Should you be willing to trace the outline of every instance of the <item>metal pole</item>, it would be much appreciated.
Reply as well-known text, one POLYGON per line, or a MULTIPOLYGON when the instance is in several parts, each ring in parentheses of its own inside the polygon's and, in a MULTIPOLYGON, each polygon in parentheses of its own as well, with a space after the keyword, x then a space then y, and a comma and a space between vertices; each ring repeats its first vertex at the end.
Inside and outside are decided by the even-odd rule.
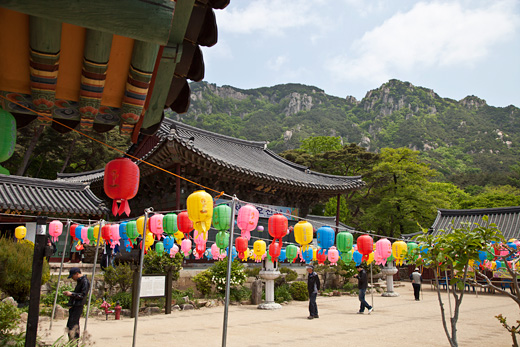
POLYGON ((371 276, 371 288, 372 286, 371 291, 371 306, 373 307, 374 303, 373 305, 373 293, 374 289, 373 284, 373 276, 372 267, 372 263, 370 264, 371 276))
POLYGON ((70 232, 71 219, 67 219, 66 229, 67 233, 66 231, 65 243, 63 247, 61 262, 59 272, 58 280, 57 282, 55 296, 51 316, 49 330, 51 330, 55 313, 56 303, 57 305, 57 299, 61 277, 64 261, 65 254, 70 232))
POLYGON ((133 334, 133 341, 132 346, 135 347, 136 345, 136 334, 138 322, 138 318, 140 302, 140 291, 142 275, 142 271, 144 258, 145 242, 147 230, 148 214, 154 211, 152 207, 144 210, 145 216, 143 230, 141 245, 141 251, 139 267, 139 273, 138 282, 136 286, 136 290, 137 292, 136 296, 137 300, 137 311, 135 314, 133 334))
POLYGON ((102 220, 100 222, 98 236, 97 240, 95 253, 94 262, 92 273, 92 279, 89 294, 88 304, 86 314, 84 328, 84 332, 85 332, 83 336, 85 339, 87 328, 87 324, 89 315, 91 300, 92 295, 94 287, 95 287, 95 277, 96 269, 98 254, 101 235, 101 230, 105 223, 105 222, 106 221, 102 220))
POLYGON ((478 297, 478 292, 476 284, 477 282, 476 276, 476 272, 474 268, 473 267, 474 275, 474 280, 475 284, 474 288, 476 296, 477 299, 478 297))
MULTIPOLYGON (((421 300, 424 300, 423 293, 423 288, 422 284, 423 284, 422 282, 424 281, 421 281, 421 300)), ((422 275, 424 270, 424 266, 421 266, 421 277, 422 279, 422 275)))
POLYGON ((227 271, 226 282, 225 303, 224 314, 223 328, 222 341, 222 347, 226 347, 227 332, 228 314, 230 287, 231 267, 233 255, 232 251, 233 243, 234 224, 236 203, 237 199, 235 194, 232 200, 232 204, 231 227, 229 240, 228 253, 227 257, 228 257, 227 271))
POLYGON ((445 278, 447 290, 448 295, 448 299, 450 311, 450 320, 452 316, 451 297, 450 299, 449 283, 447 275, 447 270, 445 270, 445 278))

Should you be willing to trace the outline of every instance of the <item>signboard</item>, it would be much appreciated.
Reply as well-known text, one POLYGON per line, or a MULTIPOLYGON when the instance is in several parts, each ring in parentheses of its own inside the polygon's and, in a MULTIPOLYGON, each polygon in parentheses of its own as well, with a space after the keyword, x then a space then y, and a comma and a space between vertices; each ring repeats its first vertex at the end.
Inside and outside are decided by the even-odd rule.
POLYGON ((166 276, 149 276, 143 275, 141 281, 140 297, 165 297, 165 292, 166 276))
MULTIPOLYGON (((285 215, 289 220, 298 220, 290 215, 298 217, 299 212, 298 208, 278 206, 271 205, 255 204, 255 206, 259 212, 259 218, 268 218, 277 213, 281 213, 285 215)), ((231 207, 231 200, 219 199, 215 203, 215 205, 220 204, 226 204, 231 207)), ((247 203, 238 202, 235 206, 235 214, 238 214, 239 209, 247 203)))

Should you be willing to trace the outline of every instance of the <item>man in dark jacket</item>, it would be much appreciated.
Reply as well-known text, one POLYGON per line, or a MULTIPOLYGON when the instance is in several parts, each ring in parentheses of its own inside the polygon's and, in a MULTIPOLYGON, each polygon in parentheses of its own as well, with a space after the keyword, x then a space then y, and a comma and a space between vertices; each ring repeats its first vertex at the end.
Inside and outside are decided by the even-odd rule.
POLYGON ((358 280, 359 296, 360 306, 360 310, 356 313, 360 314, 364 314, 365 306, 368 310, 368 314, 372 313, 373 308, 366 302, 365 297, 366 292, 368 285, 368 277, 366 272, 362 266, 360 264, 356 267, 359 273, 355 276, 358 280))
POLYGON ((320 282, 318 274, 314 271, 314 267, 311 265, 307 265, 308 278, 308 282, 309 304, 309 310, 310 314, 307 319, 319 318, 316 300, 318 292, 320 289, 320 282))
POLYGON ((69 270, 69 274, 68 278, 71 278, 78 282, 73 292, 65 291, 63 295, 69 296, 69 301, 68 305, 70 306, 67 326, 69 339, 79 339, 80 333, 79 321, 82 313, 83 313, 83 307, 89 291, 89 282, 86 275, 81 276, 81 269, 74 267, 69 270))

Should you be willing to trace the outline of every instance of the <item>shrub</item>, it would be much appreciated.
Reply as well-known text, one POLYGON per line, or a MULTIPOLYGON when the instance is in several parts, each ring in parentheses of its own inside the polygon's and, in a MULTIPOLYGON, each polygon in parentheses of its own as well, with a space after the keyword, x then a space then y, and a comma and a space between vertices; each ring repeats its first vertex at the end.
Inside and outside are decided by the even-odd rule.
POLYGON ((247 277, 258 277, 261 269, 260 267, 247 267, 249 268, 245 268, 245 270, 244 270, 247 277))
POLYGON ((150 251, 144 256, 143 265, 143 274, 149 274, 166 273, 170 268, 172 271, 172 277, 175 282, 179 277, 179 273, 182 269, 182 265, 183 257, 181 253, 177 253, 175 257, 171 258, 168 254, 164 253, 162 255, 158 255, 156 252, 150 251))
POLYGON ((291 295, 289 291, 289 287, 286 283, 274 289, 276 290, 275 291, 274 296, 275 294, 275 302, 280 303, 284 302, 285 301, 291 301, 292 299, 291 295))
POLYGON ((252 292, 249 288, 242 286, 239 287, 235 288, 230 288, 230 300, 234 301, 239 302, 246 300, 250 300, 251 298, 252 292))
POLYGON ((18 325, 20 321, 20 315, 19 310, 15 306, 10 303, 6 302, 0 302, 0 336, 4 336, 11 335, 18 325))
POLYGON ((296 280, 298 276, 297 272, 287 267, 282 267, 278 270, 283 274, 287 274, 285 276, 285 281, 287 282, 291 282, 296 280))
MULTIPOLYGON (((216 262, 211 268, 207 270, 211 273, 212 277, 211 278, 212 282, 215 284, 217 292, 223 293, 225 292, 227 271, 227 258, 223 258, 225 260, 216 262)), ((230 286, 232 287, 241 286, 246 281, 247 277, 244 271, 244 267, 238 260, 232 261, 230 280, 230 286)))
POLYGON ((194 296, 194 293, 192 288, 188 288, 186 291, 182 291, 174 289, 173 290, 172 295, 172 299, 176 304, 180 304, 185 303, 184 297, 185 299, 186 295, 189 299, 190 300, 192 300, 194 296))
POLYGON ((204 296, 211 294, 212 290, 213 283, 212 280, 212 276, 211 271, 207 270, 199 273, 191 279, 195 284, 198 291, 204 296))
POLYGON ((355 289, 355 285, 353 283, 347 282, 346 282, 343 287, 344 290, 349 291, 353 291, 351 290, 355 289))
POLYGON ((119 302, 120 306, 124 309, 131 309, 132 299, 132 297, 131 293, 124 292, 120 292, 113 295, 110 299, 111 301, 115 303, 119 302))
POLYGON ((302 281, 298 281, 296 282, 292 282, 289 287, 289 292, 291 296, 294 300, 301 301, 305 301, 309 299, 307 285, 308 284, 302 281))
POLYGON ((127 292, 131 288, 133 280, 133 271, 131 267, 128 263, 123 263, 115 267, 108 266, 110 267, 105 268, 104 275, 104 280, 109 287, 110 292, 118 284, 120 289, 123 292, 127 292))
MULTIPOLYGON (((32 271, 32 264, 34 249, 33 243, 28 241, 16 242, 10 239, 4 238, 0 238, 0 289, 12 297, 19 302, 25 302, 29 296, 32 271)), ((42 285, 46 283, 50 277, 49 264, 44 259, 42 273, 42 285)))
MULTIPOLYGON (((68 304, 69 298, 62 293, 65 291, 74 291, 74 286, 69 283, 61 282, 58 292, 57 303, 63 307, 64 307, 68 304)), ((44 305, 51 306, 53 305, 54 301, 56 286, 56 282, 51 282, 51 291, 43 296, 42 295, 41 301, 44 305)))

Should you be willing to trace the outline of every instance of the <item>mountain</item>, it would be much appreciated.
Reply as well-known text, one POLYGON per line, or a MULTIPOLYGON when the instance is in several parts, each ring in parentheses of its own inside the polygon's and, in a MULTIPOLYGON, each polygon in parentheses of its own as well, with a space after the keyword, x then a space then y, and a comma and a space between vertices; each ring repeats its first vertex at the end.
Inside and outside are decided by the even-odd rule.
POLYGON ((510 170, 510 166, 517 163, 520 149, 520 109, 512 105, 503 108, 490 106, 483 100, 475 96, 468 96, 459 101, 440 97, 433 90, 394 79, 371 91, 360 101, 351 96, 343 98, 328 95, 316 87, 297 84, 287 84, 247 90, 201 82, 191 84, 191 105, 187 114, 179 115, 172 113, 168 115, 188 124, 238 138, 269 141, 269 147, 276 152, 298 148, 301 140, 311 136, 341 136, 343 143, 355 143, 375 152, 385 147, 395 148, 406 147, 420 151, 423 159, 449 179, 460 179, 462 185, 486 183, 471 181, 475 179, 500 180, 510 170))

